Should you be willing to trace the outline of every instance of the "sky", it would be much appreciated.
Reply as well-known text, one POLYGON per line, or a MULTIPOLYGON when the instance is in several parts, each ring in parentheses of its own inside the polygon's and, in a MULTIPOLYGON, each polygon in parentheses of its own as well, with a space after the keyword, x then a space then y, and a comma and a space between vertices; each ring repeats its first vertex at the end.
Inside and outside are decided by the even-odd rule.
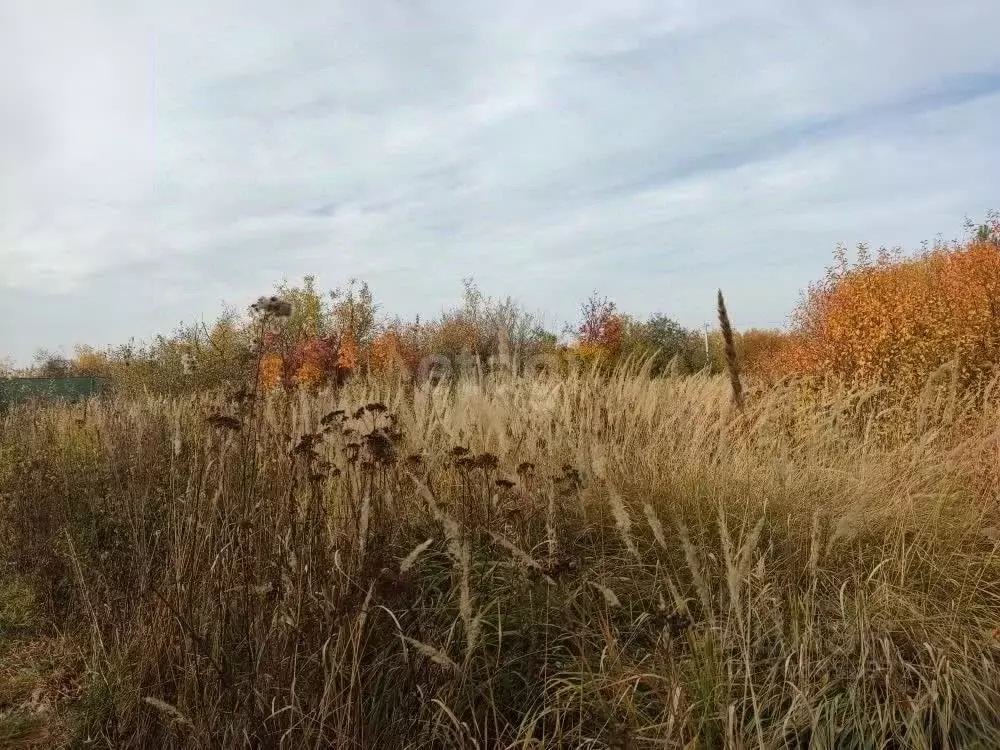
POLYGON ((921 241, 962 236, 964 220, 1000 206, 1000 45, 1000 4, 992 0, 753 0, 349 0, 1 0, 0 5, 0 355, 25 364, 39 347, 71 354, 73 344, 113 345, 169 332, 182 321, 212 320, 226 303, 242 309, 282 280, 314 274, 321 289, 366 279, 387 314, 431 316, 461 301, 462 278, 472 276, 487 296, 514 296, 554 328, 575 319, 581 303, 596 290, 639 317, 659 311, 693 328, 713 319, 716 289, 723 289, 735 327, 782 326, 808 283, 821 277, 838 243, 918 247, 921 241))

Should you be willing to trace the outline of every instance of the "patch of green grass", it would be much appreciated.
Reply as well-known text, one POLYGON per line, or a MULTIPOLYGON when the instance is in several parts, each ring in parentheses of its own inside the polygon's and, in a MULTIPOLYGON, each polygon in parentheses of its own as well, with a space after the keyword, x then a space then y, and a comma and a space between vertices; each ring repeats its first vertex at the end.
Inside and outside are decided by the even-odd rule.
POLYGON ((33 748, 52 747, 63 723, 62 712, 52 710, 53 685, 62 681, 72 657, 62 640, 49 637, 38 637, 39 622, 33 590, 21 579, 11 578, 0 582, 0 748, 33 748))
POLYGON ((44 738, 44 723, 39 717, 27 715, 17 712, 6 713, 0 712, 0 747, 9 748, 28 747, 32 746, 39 747, 44 738))
POLYGON ((0 636, 7 634, 14 634, 30 630, 35 625, 34 596, 30 588, 21 581, 15 579, 7 581, 0 581, 0 636))

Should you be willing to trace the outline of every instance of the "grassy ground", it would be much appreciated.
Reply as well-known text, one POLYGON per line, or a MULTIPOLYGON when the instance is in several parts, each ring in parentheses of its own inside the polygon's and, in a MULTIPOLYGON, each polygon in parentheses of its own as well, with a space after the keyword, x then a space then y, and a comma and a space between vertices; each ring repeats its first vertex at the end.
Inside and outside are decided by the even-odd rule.
POLYGON ((76 693, 80 668, 79 654, 74 654, 66 639, 55 635, 40 619, 31 589, 15 576, 9 574, 0 579, 0 748, 35 748, 59 746, 69 741, 71 732, 68 712, 76 693))
POLYGON ((578 375, 545 383, 513 381, 416 392, 384 383, 353 383, 341 393, 266 400, 213 397, 107 403, 83 413, 67 408, 14 412, 0 432, 4 608, 0 612, 0 737, 9 742, 119 747, 1000 747, 1000 528, 997 409, 984 398, 960 400, 945 392, 900 405, 884 394, 831 391, 807 399, 789 386, 748 392, 746 413, 733 410, 726 381, 704 377, 653 380, 625 371, 608 380, 578 375))

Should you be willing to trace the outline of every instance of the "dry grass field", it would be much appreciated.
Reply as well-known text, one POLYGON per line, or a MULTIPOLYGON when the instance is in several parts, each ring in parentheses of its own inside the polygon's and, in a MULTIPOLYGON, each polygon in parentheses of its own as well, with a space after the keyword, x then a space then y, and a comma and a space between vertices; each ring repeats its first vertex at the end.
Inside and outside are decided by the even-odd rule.
POLYGON ((336 392, 258 397, 247 392, 16 409, 0 421, 0 743, 8 747, 204 748, 551 748, 993 748, 1000 747, 1000 412, 989 389, 962 397, 945 387, 905 401, 889 391, 805 390, 793 384, 747 387, 744 411, 734 406, 728 378, 715 376, 656 377, 624 366, 609 376, 580 372, 544 381, 511 378, 423 387, 360 378, 336 392))

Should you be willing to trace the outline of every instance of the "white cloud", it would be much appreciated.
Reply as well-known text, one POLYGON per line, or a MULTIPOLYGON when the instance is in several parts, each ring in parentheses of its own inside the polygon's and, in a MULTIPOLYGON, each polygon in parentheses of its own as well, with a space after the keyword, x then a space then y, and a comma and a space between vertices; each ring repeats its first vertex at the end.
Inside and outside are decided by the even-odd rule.
POLYGON ((723 285, 737 324, 780 322, 808 281, 820 274, 836 241, 915 244, 997 204, 999 154, 991 143, 1000 107, 1000 53, 993 38, 1000 7, 986 0, 881 3, 628 1, 349 3, 182 0, 170 4, 105 0, 7 0, 0 8, 0 283, 7 306, 45 305, 48 311, 0 337, 0 347, 24 359, 35 346, 108 341, 170 328, 177 320, 217 310, 220 294, 240 305, 279 278, 313 273, 330 286, 356 274, 369 279, 390 311, 432 313, 473 272, 490 293, 513 293, 532 306, 566 318, 595 286, 638 313, 659 309, 692 326, 711 317, 714 288, 723 285), (90 315, 76 313, 88 298, 90 315))

